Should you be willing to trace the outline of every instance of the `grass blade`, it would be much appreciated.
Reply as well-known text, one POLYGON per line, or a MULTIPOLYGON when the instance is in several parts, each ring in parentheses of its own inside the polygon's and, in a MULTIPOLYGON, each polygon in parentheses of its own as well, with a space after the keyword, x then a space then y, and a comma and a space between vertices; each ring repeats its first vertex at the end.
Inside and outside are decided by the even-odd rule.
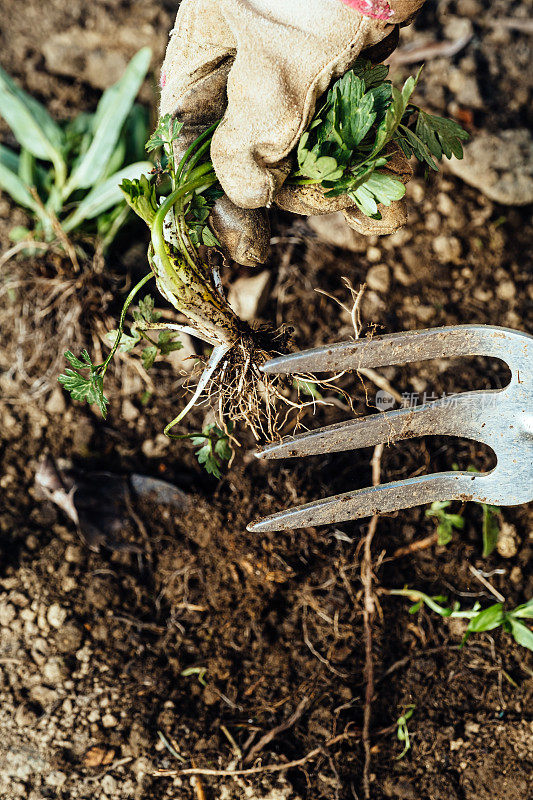
POLYGON ((81 225, 86 220, 96 217, 113 206, 123 201, 124 197, 119 187, 120 182, 125 179, 131 180, 140 178, 142 174, 150 171, 154 168, 151 162, 144 161, 129 165, 108 178, 88 193, 75 210, 65 221, 62 226, 66 233, 81 225))
POLYGON ((28 112, 39 127, 49 143, 58 154, 61 155, 64 147, 64 135, 60 127, 52 118, 44 106, 20 88, 4 70, 0 66, 0 91, 5 92, 17 98, 20 103, 24 105, 28 112))
POLYGON ((116 84, 105 91, 96 109, 93 129, 94 134, 90 147, 70 178, 63 193, 64 198, 68 197, 75 189, 93 187, 104 175, 107 165, 117 144, 124 123, 147 72, 151 58, 151 49, 146 47, 138 52, 130 62, 124 74, 116 84))
POLYGON ((44 216, 42 210, 35 201, 30 192, 28 187, 17 174, 19 166, 19 160, 16 154, 4 147, 0 145, 0 189, 8 193, 17 204, 29 209, 39 217, 43 222, 44 216))

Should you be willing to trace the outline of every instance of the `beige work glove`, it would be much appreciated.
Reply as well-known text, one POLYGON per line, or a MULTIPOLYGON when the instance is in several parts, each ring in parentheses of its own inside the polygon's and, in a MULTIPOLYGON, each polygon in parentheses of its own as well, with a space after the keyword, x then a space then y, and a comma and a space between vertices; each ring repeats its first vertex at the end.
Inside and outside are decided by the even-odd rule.
MULTIPOLYGON (((406 221, 399 204, 380 209, 383 219, 375 222, 361 214, 347 196, 326 200, 319 187, 281 187, 291 168, 288 157, 311 120, 318 98, 351 67, 363 49, 369 48, 374 60, 382 40, 395 43, 395 26, 411 18, 425 0, 303 0, 182 0, 171 36, 161 74, 161 115, 171 113, 184 123, 174 156, 179 158, 190 143, 212 122, 223 118, 212 139, 211 158, 225 195, 212 211, 211 222, 223 246, 238 263, 252 265, 264 262, 268 252, 269 227, 264 208, 274 201, 284 209, 305 214, 324 213, 342 209, 350 225, 361 232, 388 234, 406 221)), ((409 170, 404 159, 395 158, 397 174, 408 181, 409 170)))

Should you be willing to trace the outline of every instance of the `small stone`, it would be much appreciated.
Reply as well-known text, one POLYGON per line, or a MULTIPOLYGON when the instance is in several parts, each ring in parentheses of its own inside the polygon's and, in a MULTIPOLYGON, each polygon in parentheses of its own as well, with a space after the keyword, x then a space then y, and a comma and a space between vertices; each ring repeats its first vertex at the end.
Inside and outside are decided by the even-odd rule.
POLYGON ((512 280, 505 280, 498 284, 496 291, 497 297, 502 300, 506 301, 510 300, 514 298, 516 294, 516 289, 515 285, 512 280))
POLYGON ((0 626, 4 627, 8 627, 15 618, 17 613, 14 606, 10 603, 0 603, 0 626))
POLYGON ((137 419, 139 415, 139 411, 131 401, 127 398, 123 400, 121 412, 123 419, 127 422, 131 422, 137 419))
POLYGON ((160 458, 166 454, 170 441, 164 434, 159 434, 153 439, 148 439, 143 442, 141 448, 143 455, 148 458, 160 458))
POLYGON ((39 545, 39 541, 37 537, 33 534, 29 534, 25 541, 26 546, 28 549, 33 551, 38 549, 39 545))
POLYGON ((441 263, 446 264, 450 263, 455 264, 459 264, 461 261, 461 243, 456 237, 443 235, 438 235, 433 241, 433 249, 438 258, 441 263))
POLYGON ((37 685, 32 687, 31 688, 29 694, 31 700, 40 704, 44 708, 51 706, 58 700, 58 694, 55 690, 43 685, 37 685))
POLYGON ((450 171, 479 190, 491 200, 506 205, 525 205, 533 202, 533 137, 526 128, 504 130, 494 134, 480 132, 464 147, 464 158, 460 160, 453 158, 449 163, 450 171))
POLYGON ((45 410, 47 414, 56 415, 64 414, 66 409, 66 404, 63 391, 58 387, 51 394, 45 405, 45 410))
POLYGON ((93 723, 93 722, 97 722, 100 718, 100 714, 98 710, 93 710, 88 714, 87 718, 88 722, 93 723))
POLYGON ((366 283, 371 290, 382 293, 388 293, 390 286, 390 271, 388 266, 384 264, 377 264, 370 268, 366 276, 366 283))
POLYGON ((70 544, 66 547, 64 558, 69 563, 78 564, 82 562, 84 558, 84 553, 82 548, 76 545, 70 544))
POLYGON ((61 657, 53 657, 46 662, 42 667, 42 676, 45 683, 54 686, 61 685, 68 673, 65 662, 61 657))
POLYGON ((372 246, 367 248, 366 255, 367 259, 372 263, 375 263, 381 260, 381 249, 372 246))
POLYGON ((229 304, 238 316, 245 321, 249 321, 256 318, 264 306, 268 298, 271 279, 271 274, 267 269, 250 277, 244 277, 237 279, 230 289, 228 295, 228 300, 229 304))
POLYGON ((511 558, 515 556, 518 551, 519 540, 515 526, 509 523, 504 521, 501 526, 496 547, 496 549, 499 555, 504 558, 511 558))
POLYGON ((60 771, 55 770, 49 773, 46 777, 46 781, 47 785, 55 787, 60 787, 65 783, 67 779, 67 775, 60 771))
POLYGON ((83 637, 82 631, 73 623, 68 623, 59 630, 56 639, 56 646, 60 653, 72 653, 79 650, 83 637))
POLYGON ((480 730, 480 724, 472 721, 467 721, 465 724, 465 734, 468 736, 473 736, 478 734, 480 730))
POLYGON ((67 611, 58 604, 54 602, 49 608, 46 615, 46 618, 50 626, 57 629, 61 628, 66 619, 67 615, 67 611))
POLYGON ((101 783, 101 787, 104 793, 109 796, 113 796, 116 791, 117 786, 117 782, 112 776, 108 774, 103 777, 101 783))
POLYGON ((115 727, 118 723, 117 719, 114 715, 110 713, 106 713, 102 718, 101 722, 104 728, 111 728, 115 727))
POLYGON ((341 211, 331 214, 317 215, 308 217, 307 223, 311 229, 316 235, 321 242, 357 253, 364 252, 368 244, 366 237, 356 232, 348 226, 341 211))
POLYGON ((521 588, 523 580, 523 575, 522 570, 519 565, 515 565, 511 570, 509 577, 511 582, 515 588, 521 588))
POLYGON ((36 724, 37 717, 34 711, 25 704, 20 704, 17 708, 14 715, 14 720, 16 725, 21 728, 28 726, 28 727, 32 727, 36 724))
POLYGON ((62 581, 61 586, 63 592, 67 593, 73 591, 78 586, 78 582, 74 577, 70 576, 66 576, 62 581))

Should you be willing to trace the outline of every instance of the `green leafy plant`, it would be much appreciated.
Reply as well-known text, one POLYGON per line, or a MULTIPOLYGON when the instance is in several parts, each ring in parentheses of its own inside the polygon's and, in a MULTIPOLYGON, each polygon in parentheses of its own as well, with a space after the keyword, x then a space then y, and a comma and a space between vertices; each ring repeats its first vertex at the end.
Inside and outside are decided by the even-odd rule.
POLYGON ((409 609, 410 614, 416 614, 424 605, 444 618, 448 617, 468 619, 469 623, 463 638, 463 645, 472 633, 487 631, 502 627, 511 634, 517 643, 533 651, 533 631, 521 620, 528 619, 533 619, 533 598, 511 610, 505 610, 502 603, 496 603, 483 610, 477 601, 471 609, 462 609, 457 601, 450 606, 442 604, 447 602, 447 596, 436 596, 432 597, 418 590, 405 588, 401 590, 388 590, 390 595, 407 597, 413 604, 409 609))
POLYGON ((222 462, 226 461, 229 462, 232 456, 232 451, 230 443, 229 432, 222 431, 215 423, 209 423, 202 431, 201 435, 193 435, 191 438, 192 444, 201 448, 195 452, 199 463, 203 465, 207 472, 220 480, 221 474, 222 462))
POLYGON ((297 153, 298 169, 289 180, 298 184, 321 184, 327 197, 347 194, 364 214, 380 220, 379 203, 387 207, 405 194, 405 184, 384 170, 395 148, 400 148, 407 157, 413 156, 433 170, 438 170, 436 161, 454 156, 462 159, 462 143, 469 135, 454 121, 429 114, 410 102, 420 75, 409 77, 400 91, 387 80, 388 68, 362 59, 357 61, 353 68, 334 84, 325 101, 300 139, 297 153))
POLYGON ((446 545, 451 541, 454 529, 463 530, 465 522, 463 517, 457 514, 450 514, 445 510, 451 505, 451 501, 434 501, 425 513, 426 517, 432 517, 438 520, 437 532, 439 545, 446 545))
POLYGON ((482 534, 483 546, 482 555, 485 559, 492 553, 496 546, 498 541, 500 530, 499 517, 501 510, 499 507, 487 504, 480 503, 483 515, 482 524, 482 534))
POLYGON ((406 706, 403 712, 396 722, 397 732, 396 730, 397 739, 404 744, 402 752, 394 758, 396 760, 400 760, 404 757, 411 747, 408 725, 408 721, 412 716, 416 707, 413 703, 406 706))
MULTIPOLYGON (((238 318, 224 296, 218 272, 206 259, 204 247, 218 244, 209 226, 209 213, 222 191, 209 156, 211 138, 218 123, 214 123, 191 144, 177 164, 173 146, 181 130, 181 122, 165 114, 145 147, 148 151, 157 153, 157 168, 149 175, 122 180, 121 189, 128 204, 150 227, 149 264, 159 291, 190 324, 169 327, 191 334, 213 348, 194 393, 187 405, 164 429, 167 436, 204 394, 216 399, 218 430, 229 430, 230 425, 244 420, 256 436, 275 437, 283 417, 275 403, 294 408, 302 407, 289 399, 285 377, 274 375, 266 379, 260 367, 287 345, 287 331, 266 326, 254 328, 238 318)), ((350 72, 336 83, 301 140, 295 160, 298 164, 290 179, 293 183, 320 183, 328 195, 347 192, 365 213, 379 217, 378 203, 388 204, 403 195, 403 185, 382 171, 391 156, 386 147, 407 136, 403 128, 410 130, 411 118, 420 119, 419 109, 409 103, 417 78, 410 78, 400 92, 387 81, 388 68, 360 60, 350 72)), ((460 141, 468 135, 453 122, 446 126, 431 121, 436 119, 427 114, 417 136, 428 163, 443 154, 460 154, 460 141)), ((126 300, 110 356, 94 370, 101 379, 116 349, 135 347, 137 334, 150 328, 168 329, 162 322, 146 320, 124 337, 125 312, 133 294, 143 285, 141 281, 126 300)), ((200 449, 200 460, 215 475, 222 455, 209 436, 200 449)), ((317 382, 312 385, 306 376, 295 376, 295 386, 315 401, 320 398, 317 382)), ((149 344, 162 350, 173 341, 161 337, 149 344)), ((149 347, 143 356, 148 366, 155 353, 149 347)))
POLYGON ((104 92, 94 114, 81 113, 68 122, 58 123, 38 101, 24 91, 0 68, 0 114, 10 127, 19 146, 19 152, 0 144, 0 188, 9 194, 15 202, 30 211, 33 218, 33 231, 18 227, 12 231, 12 239, 26 239, 31 235, 35 238, 50 241, 57 237, 59 228, 65 235, 81 231, 97 235, 105 247, 110 243, 125 220, 128 211, 118 185, 122 180, 138 178, 153 166, 143 158, 142 149, 147 133, 147 111, 133 103, 147 72, 151 57, 150 48, 143 48, 133 57, 120 80, 104 92))

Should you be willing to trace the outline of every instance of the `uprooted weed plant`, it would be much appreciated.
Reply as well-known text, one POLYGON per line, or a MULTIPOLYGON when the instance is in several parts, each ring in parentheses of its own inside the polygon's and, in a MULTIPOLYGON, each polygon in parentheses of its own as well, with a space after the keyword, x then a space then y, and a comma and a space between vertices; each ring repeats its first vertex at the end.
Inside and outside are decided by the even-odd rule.
POLYGON ((96 237, 103 250, 108 247, 125 221, 128 211, 119 188, 121 180, 138 178, 153 166, 146 159, 143 152, 148 128, 147 110, 134 102, 149 67, 151 52, 149 48, 143 48, 133 57, 119 81, 104 92, 94 113, 80 113, 67 122, 57 123, 43 105, 26 93, 0 67, 0 114, 11 128, 18 149, 0 145, 0 188, 8 193, 15 202, 29 211, 32 221, 32 228, 16 227, 10 233, 14 241, 58 241, 74 259, 76 254, 67 237, 74 233, 91 241, 96 237))
MULTIPOLYGON (((208 225, 209 211, 222 192, 208 154, 215 123, 190 146, 178 165, 174 160, 173 144, 181 132, 181 123, 168 115, 161 119, 146 148, 160 153, 160 164, 150 176, 123 180, 121 188, 128 203, 150 228, 151 240, 148 256, 151 272, 137 284, 127 297, 111 351, 103 363, 95 365, 85 353, 81 361, 71 353, 66 354, 72 368, 59 379, 75 398, 97 403, 104 414, 107 402, 103 389, 103 377, 116 350, 133 348, 152 329, 181 331, 191 334, 213 348, 190 402, 165 429, 166 435, 204 395, 216 413, 217 425, 228 432, 228 425, 244 421, 257 437, 273 438, 285 427, 290 411, 296 411, 296 422, 305 403, 291 399, 291 388, 306 385, 306 380, 286 382, 282 377, 262 375, 261 367, 266 360, 290 347, 288 331, 267 326, 250 326, 238 318, 225 299, 217 268, 206 262, 204 248, 219 245, 208 225), (153 277, 162 296, 185 318, 183 323, 170 325, 152 320, 136 320, 129 336, 123 333, 126 312, 136 294, 153 277), (169 192, 160 199, 159 192, 169 192)), ((462 156, 461 142, 468 136, 457 123, 427 114, 410 102, 419 76, 409 78, 400 91, 387 80, 388 68, 360 59, 352 70, 334 84, 300 141, 289 183, 300 185, 317 184, 326 196, 345 194, 366 215, 380 219, 380 208, 404 196, 404 184, 385 170, 389 160, 398 148, 436 170, 436 159, 462 156)), ((162 344, 150 339, 151 353, 162 344)))

